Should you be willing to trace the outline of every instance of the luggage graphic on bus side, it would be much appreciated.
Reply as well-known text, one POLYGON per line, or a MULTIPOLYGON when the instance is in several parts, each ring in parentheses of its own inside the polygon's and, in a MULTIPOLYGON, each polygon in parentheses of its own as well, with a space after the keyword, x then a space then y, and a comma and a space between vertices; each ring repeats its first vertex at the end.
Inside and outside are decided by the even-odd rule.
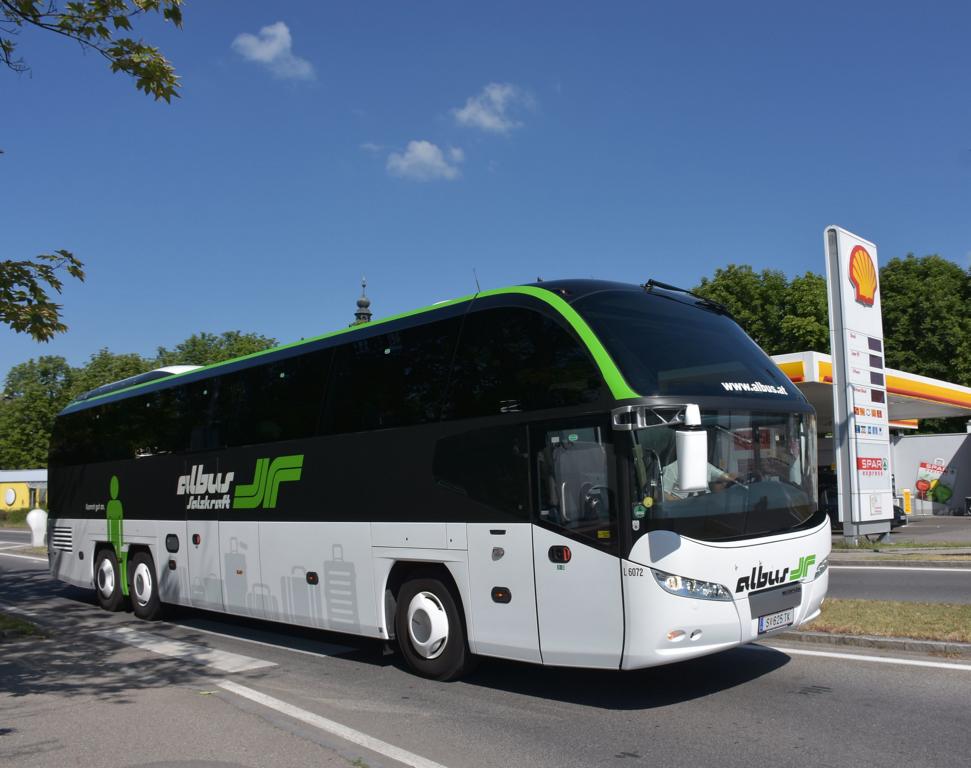
POLYGON ((301 566, 293 566, 291 576, 281 576, 281 590, 283 605, 283 610, 286 618, 296 623, 320 626, 322 617, 321 594, 319 585, 309 583, 306 569, 301 566))
POLYGON ((356 575, 354 563, 343 560, 343 547, 336 543, 332 548, 332 560, 324 562, 324 581, 328 628, 333 630, 352 633, 358 631, 360 626, 357 597, 356 575))
MULTIPOLYGON (((224 578, 223 583, 226 610, 251 613, 250 606, 251 601, 248 594, 248 588, 246 555, 240 551, 241 546, 239 540, 235 537, 231 537, 229 541, 229 550, 224 557, 224 578)), ((246 550, 245 542, 241 549, 246 550)))

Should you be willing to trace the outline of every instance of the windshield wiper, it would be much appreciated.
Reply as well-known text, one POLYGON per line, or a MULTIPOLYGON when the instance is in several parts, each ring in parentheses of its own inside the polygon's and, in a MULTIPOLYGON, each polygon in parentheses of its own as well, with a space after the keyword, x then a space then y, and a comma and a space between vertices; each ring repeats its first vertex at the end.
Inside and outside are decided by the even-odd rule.
POLYGON ((651 279, 649 279, 643 286, 646 292, 650 292, 654 288, 658 288, 669 291, 683 293, 697 299, 700 304, 709 309, 734 319, 728 308, 724 305, 718 302, 700 295, 692 291, 651 279))

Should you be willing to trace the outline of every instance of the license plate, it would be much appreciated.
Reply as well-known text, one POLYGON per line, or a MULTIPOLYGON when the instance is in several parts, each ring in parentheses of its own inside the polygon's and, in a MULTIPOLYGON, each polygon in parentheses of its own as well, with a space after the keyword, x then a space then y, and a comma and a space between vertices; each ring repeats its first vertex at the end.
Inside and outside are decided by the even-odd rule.
POLYGON ((779 612, 760 617, 758 620, 758 633, 761 634, 782 627, 790 625, 794 623, 794 609, 790 608, 779 612))

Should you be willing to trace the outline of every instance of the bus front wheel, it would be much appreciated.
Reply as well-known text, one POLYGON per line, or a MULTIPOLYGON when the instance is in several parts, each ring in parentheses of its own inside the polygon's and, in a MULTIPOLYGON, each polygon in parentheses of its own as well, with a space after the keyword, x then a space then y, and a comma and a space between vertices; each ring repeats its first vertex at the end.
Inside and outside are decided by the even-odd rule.
POLYGON ((451 591, 440 581, 434 578, 419 578, 405 582, 399 591, 395 621, 398 642, 407 664, 421 676, 444 681, 457 679, 465 671, 470 657, 459 607, 451 591))
POLYGON ((131 579, 130 592, 133 613, 140 618, 149 621, 159 618, 161 611, 161 606, 155 569, 151 556, 143 552, 139 552, 134 555, 129 564, 129 570, 131 579))
POLYGON ((119 564, 116 556, 112 548, 106 547, 98 551, 94 571, 95 579, 95 589, 98 602, 103 609, 112 612, 116 612, 122 607, 123 599, 123 594, 119 564))

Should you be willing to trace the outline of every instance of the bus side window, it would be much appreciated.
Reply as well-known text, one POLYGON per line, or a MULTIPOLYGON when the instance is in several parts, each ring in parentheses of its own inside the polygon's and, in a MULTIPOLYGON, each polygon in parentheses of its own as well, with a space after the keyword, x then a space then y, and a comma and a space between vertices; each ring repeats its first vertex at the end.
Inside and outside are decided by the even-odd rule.
POLYGON ((472 311, 467 315, 456 352, 444 410, 444 419, 458 419, 576 405, 596 401, 602 394, 602 379, 590 355, 577 339, 554 320, 534 310, 520 307, 505 307, 472 311))
POLYGON ((616 520, 609 475, 612 452, 610 445, 603 442, 600 427, 585 427, 580 428, 545 431, 542 447, 537 456, 537 477, 539 482, 540 522, 554 528, 559 528, 592 541, 601 547, 612 548, 616 543, 616 520))

